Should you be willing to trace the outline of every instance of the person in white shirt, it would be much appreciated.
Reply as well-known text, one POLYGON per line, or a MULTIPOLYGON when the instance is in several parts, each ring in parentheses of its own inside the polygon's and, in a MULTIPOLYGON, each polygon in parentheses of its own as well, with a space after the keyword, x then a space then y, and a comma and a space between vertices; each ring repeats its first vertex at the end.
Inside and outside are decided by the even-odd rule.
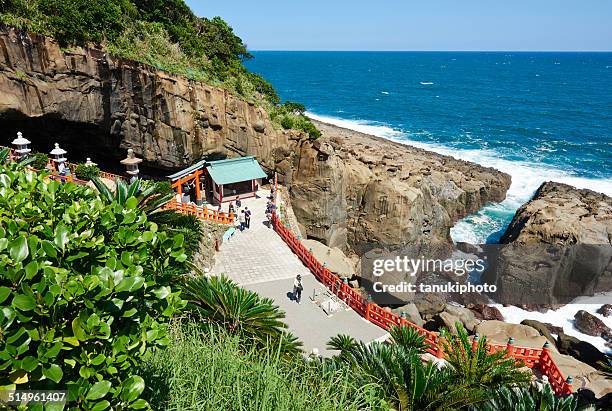
POLYGON ((295 279, 294 281, 293 294, 294 300, 299 304, 301 304, 301 296, 303 289, 302 279, 301 275, 298 274, 295 279))
POLYGON ((242 232, 245 228, 246 217, 245 214, 244 210, 241 210, 239 214, 240 229, 242 232))

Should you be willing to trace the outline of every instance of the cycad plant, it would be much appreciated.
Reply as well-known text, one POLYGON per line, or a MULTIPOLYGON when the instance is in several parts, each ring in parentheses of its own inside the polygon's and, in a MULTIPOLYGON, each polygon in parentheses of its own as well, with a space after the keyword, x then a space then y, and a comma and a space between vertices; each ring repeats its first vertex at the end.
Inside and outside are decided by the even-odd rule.
POLYGON ((183 290, 183 298, 189 302, 187 308, 201 320, 210 324, 215 324, 223 328, 233 335, 238 335, 250 346, 254 345, 263 347, 272 344, 288 355, 299 353, 301 344, 295 337, 286 331, 287 326, 282 320, 286 315, 268 298, 262 298, 254 292, 242 288, 226 277, 207 277, 201 276, 187 280, 183 290))
POLYGON ((480 411, 497 411, 502 410, 525 411, 595 411, 595 406, 591 405, 578 406, 578 400, 575 396, 559 397, 555 395, 550 384, 546 384, 542 387, 536 386, 517 388, 502 387, 498 388, 495 398, 484 404, 472 409, 480 411))
POLYGON ((499 387, 525 386, 531 379, 531 374, 520 369, 520 364, 513 358, 507 356, 507 351, 503 351, 490 353, 488 350, 486 336, 479 339, 477 344, 474 348, 462 323, 456 322, 457 335, 453 335, 447 330, 442 330, 445 359, 455 380, 460 384, 482 389, 494 393, 499 387))
POLYGON ((425 339, 425 335, 419 333, 417 329, 411 327, 405 326, 396 326, 392 326, 390 331, 390 335, 394 343, 406 349, 415 349, 424 354, 426 348, 425 339))
POLYGON ((424 362, 418 348, 407 348, 399 344, 389 344, 374 342, 368 344, 352 341, 344 336, 333 337, 328 344, 330 349, 341 349, 341 354, 323 363, 324 368, 334 370, 339 369, 343 365, 350 368, 353 377, 358 385, 364 386, 374 384, 378 387, 380 396, 385 399, 390 408, 400 410, 452 410, 483 402, 489 399, 482 390, 458 384, 453 379, 453 373, 447 368, 439 367, 432 362, 424 362))
POLYGON ((136 207, 143 211, 149 216, 159 209, 173 198, 173 193, 160 193, 156 184, 151 184, 145 185, 139 178, 129 184, 119 178, 115 182, 116 188, 113 193, 99 178, 95 177, 91 179, 103 199, 109 204, 115 202, 124 206, 127 200, 132 197, 136 198, 138 202, 136 207))
MULTIPOLYGON (((23 158, 16 162, 12 162, 11 166, 16 170, 24 167, 33 163, 37 159, 31 155, 27 157, 23 158)), ((2 148, 0 151, 0 163, 5 164, 9 163, 9 157, 11 149, 7 148, 2 148)))

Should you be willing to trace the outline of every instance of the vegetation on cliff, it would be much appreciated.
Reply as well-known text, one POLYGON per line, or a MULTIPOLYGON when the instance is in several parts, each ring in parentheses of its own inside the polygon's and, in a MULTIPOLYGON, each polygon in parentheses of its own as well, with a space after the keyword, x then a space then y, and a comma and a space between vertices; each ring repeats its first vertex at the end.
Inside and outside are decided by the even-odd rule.
MULTIPOLYGON (((247 70, 242 62, 252 57, 242 39, 235 34, 230 26, 221 17, 202 18, 195 15, 183 0, 115 0, 97 1, 75 0, 0 0, 0 22, 10 26, 54 37, 65 47, 95 43, 101 45, 112 54, 148 64, 166 72, 225 88, 244 99, 262 105, 272 112, 280 104, 280 99, 272 85, 260 76, 247 70)), ((317 136, 316 128, 305 116, 299 115, 292 123, 292 127, 307 132, 313 138, 317 136)))

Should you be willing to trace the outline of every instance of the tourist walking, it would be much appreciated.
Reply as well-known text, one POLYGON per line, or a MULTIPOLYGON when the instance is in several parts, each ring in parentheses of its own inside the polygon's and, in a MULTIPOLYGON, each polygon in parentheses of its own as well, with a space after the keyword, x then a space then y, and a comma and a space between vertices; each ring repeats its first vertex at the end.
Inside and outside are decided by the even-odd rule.
POLYGON ((293 293, 294 300, 299 304, 301 304, 301 296, 303 289, 302 279, 301 275, 298 274, 294 280, 293 293))
POLYGON ((235 209, 233 201, 232 203, 231 201, 229 205, 228 212, 231 214, 235 214, 235 209))
POLYGON ((246 229, 250 229, 251 211, 247 208, 249 207, 245 207, 244 214, 245 212, 245 227, 246 229))
POLYGON ((242 211, 239 213, 240 231, 242 231, 245 229, 245 225, 246 219, 244 210, 240 210, 242 211))
POLYGON ((239 196, 237 196, 236 199, 236 206, 239 208, 241 208, 241 201, 239 196))

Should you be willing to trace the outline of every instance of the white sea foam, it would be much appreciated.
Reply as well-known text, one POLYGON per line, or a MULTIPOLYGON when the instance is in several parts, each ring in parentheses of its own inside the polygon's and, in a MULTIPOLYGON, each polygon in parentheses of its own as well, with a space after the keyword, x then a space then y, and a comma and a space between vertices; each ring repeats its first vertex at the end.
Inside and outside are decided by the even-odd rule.
POLYGON ((391 94, 387 91, 381 91, 381 94, 387 95, 391 94))
POLYGON ((564 306, 556 310, 549 310, 544 313, 527 311, 513 306, 505 307, 499 304, 495 304, 504 317, 505 322, 517 324, 526 319, 536 320, 544 323, 548 323, 563 328, 563 332, 566 334, 587 342, 593 345, 603 352, 612 352, 610 348, 606 347, 604 338, 596 337, 581 333, 574 328, 574 315, 580 310, 586 311, 594 315, 605 323, 608 327, 612 328, 612 317, 606 317, 596 312, 604 302, 609 302, 612 297, 612 293, 606 293, 597 295, 593 297, 581 297, 575 300, 570 304, 564 306))
POLYGON ((431 82, 420 82, 421 85, 432 85, 435 83, 431 82))
POLYGON ((592 179, 575 176, 564 170, 541 164, 525 161, 513 161, 501 158, 494 150, 481 150, 455 149, 438 144, 421 142, 410 138, 410 135, 381 123, 364 120, 350 120, 318 115, 311 113, 307 113, 310 118, 360 132, 386 138, 416 147, 476 163, 485 166, 494 168, 512 175, 512 183, 505 200, 499 204, 488 205, 477 213, 457 223, 451 230, 451 236, 456 242, 482 243, 496 230, 504 228, 493 223, 490 227, 481 225, 481 221, 474 220, 493 214, 512 214, 523 204, 530 199, 539 186, 546 181, 551 181, 568 184, 578 188, 586 188, 612 196, 612 179, 592 179))

